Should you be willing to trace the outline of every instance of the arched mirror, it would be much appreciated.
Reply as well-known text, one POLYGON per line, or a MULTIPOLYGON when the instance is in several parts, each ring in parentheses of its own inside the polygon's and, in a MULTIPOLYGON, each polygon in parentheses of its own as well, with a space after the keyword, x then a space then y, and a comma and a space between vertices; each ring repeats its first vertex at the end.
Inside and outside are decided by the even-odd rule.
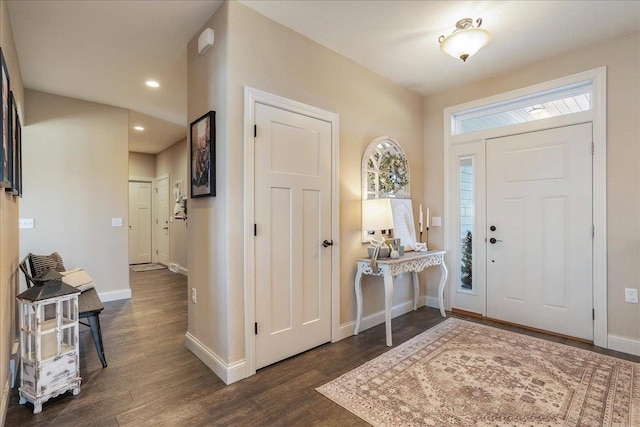
MULTIPOLYGON (((362 160, 362 200, 389 198, 410 198, 409 190, 410 184, 409 164, 403 149, 393 138, 382 136, 373 140, 368 146, 364 153, 362 160)), ((362 241, 366 242, 371 241, 371 235, 363 230, 362 241)))

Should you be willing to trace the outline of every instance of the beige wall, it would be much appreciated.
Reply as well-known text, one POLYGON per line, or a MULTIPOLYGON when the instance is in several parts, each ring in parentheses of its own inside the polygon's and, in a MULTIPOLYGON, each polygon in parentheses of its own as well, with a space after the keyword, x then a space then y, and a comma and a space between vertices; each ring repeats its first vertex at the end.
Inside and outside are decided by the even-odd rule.
MULTIPOLYGON (((229 239, 227 232, 226 214, 227 198, 227 175, 230 169, 226 167, 227 135, 227 124, 226 92, 228 69, 227 61, 228 27, 228 16, 229 2, 224 2, 206 25, 215 29, 215 45, 207 54, 202 56, 197 53, 197 38, 200 32, 188 43, 188 80, 187 93, 188 123, 192 122, 210 110, 216 111, 216 176, 217 182, 216 197, 206 197, 188 200, 188 214, 187 247, 189 268, 188 273, 188 287, 197 289, 198 301, 196 305, 189 303, 188 314, 188 333, 194 336, 223 361, 229 361, 227 306, 227 286, 242 287, 242 279, 231 282, 227 275, 227 265, 229 258, 226 250, 229 239)), ((229 232, 234 238, 238 238, 237 233, 229 232)))
POLYGON ((21 217, 35 218, 35 228, 20 232, 20 255, 30 252, 46 255, 56 250, 61 254, 67 268, 82 267, 95 279, 98 291, 104 300, 125 298, 130 296, 127 250, 128 244, 128 110, 30 90, 25 92, 26 108, 29 112, 23 131, 24 193, 20 210, 21 217), (112 218, 123 218, 123 227, 112 227, 112 218))
MULTIPOLYGON (((11 348, 16 335, 15 324, 16 296, 18 291, 19 277, 18 271, 19 255, 18 220, 20 199, 12 196, 0 188, 0 400, 0 425, 3 425, 7 407, 10 382, 9 361, 11 354, 11 348)), ((7 3, 3 0, 0 4, 0 43, 7 67, 10 79, 10 88, 14 93, 20 118, 24 123, 24 99, 22 79, 13 38, 13 33, 8 12, 7 3)))
MULTIPOLYGON (((637 218, 640 207, 640 122, 638 114, 640 110, 640 33, 635 33, 614 41, 600 44, 529 65, 516 71, 425 98, 424 103, 425 138, 425 171, 426 195, 432 216, 442 216, 444 203, 443 184, 443 108, 544 82, 603 66, 607 66, 607 162, 608 260, 608 334, 639 340, 640 336, 640 305, 624 303, 624 287, 638 288, 640 281, 640 247, 638 243, 640 235, 640 223, 637 218)), ((443 246, 442 228, 431 227, 429 240, 439 247, 443 246)), ((435 297, 435 288, 429 288, 429 294, 435 297)))
POLYGON ((188 194, 189 189, 188 172, 188 149, 187 140, 185 139, 171 146, 160 153, 156 157, 156 163, 157 177, 168 173, 170 180, 170 194, 171 198, 170 207, 171 211, 170 224, 170 262, 178 265, 183 272, 188 268, 187 251, 187 222, 182 220, 174 219, 173 214, 174 203, 173 196, 173 186, 176 181, 182 181, 182 190, 183 194, 188 194))
POLYGON ((129 163, 128 168, 129 177, 144 178, 150 178, 154 179, 158 176, 156 173, 156 155, 154 154, 141 153, 129 152, 129 163))
MULTIPOLYGON (((207 25, 216 30, 216 44, 206 56, 199 56, 196 51, 197 34, 189 45, 189 82, 188 113, 190 122, 209 110, 217 110, 217 149, 218 197, 206 200, 190 200, 194 217, 190 214, 189 237, 201 240, 190 245, 189 260, 189 286, 204 287, 209 298, 201 303, 200 288, 198 304, 189 306, 189 331, 226 362, 234 362, 244 358, 243 223, 243 161, 243 89, 247 86, 337 113, 340 118, 340 236, 332 236, 341 250, 340 279, 340 323, 344 324, 355 320, 355 297, 353 287, 355 259, 366 255, 366 248, 360 241, 361 178, 360 173, 361 157, 368 143, 376 137, 386 135, 395 138, 404 148, 409 159, 412 179, 411 189, 415 207, 423 201, 423 148, 422 101, 420 96, 395 84, 341 56, 235 2, 223 4, 207 25), (211 233, 200 238, 200 230, 211 233)), ((365 315, 382 310, 383 304, 383 288, 379 286, 364 286, 366 304, 365 315)), ((397 287, 396 302, 410 299, 409 284, 397 287)))

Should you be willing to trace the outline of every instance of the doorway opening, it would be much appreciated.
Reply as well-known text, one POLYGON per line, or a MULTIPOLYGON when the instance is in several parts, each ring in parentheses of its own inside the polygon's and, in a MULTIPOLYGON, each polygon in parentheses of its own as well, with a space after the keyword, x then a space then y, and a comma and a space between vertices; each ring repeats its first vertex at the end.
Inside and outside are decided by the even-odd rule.
MULTIPOLYGON (((493 167, 511 170, 516 175, 532 164, 537 154, 555 152, 557 167, 568 156, 559 145, 527 152, 519 159, 527 161, 518 163, 516 154, 511 154, 500 163, 496 163, 488 147, 495 147, 501 138, 513 137, 518 140, 523 135, 586 123, 592 131, 592 140, 585 144, 589 152, 592 177, 583 178, 590 191, 589 213, 593 215, 587 230, 592 248, 588 255, 591 261, 587 269, 593 285, 588 296, 592 301, 586 321, 593 333, 593 344, 607 348, 606 210, 606 69, 603 67, 553 81, 448 108, 444 110, 445 128, 444 140, 445 166, 445 244, 452 273, 447 305, 484 316, 491 315, 492 300, 487 280, 494 280, 491 271, 499 262, 492 252, 507 245, 498 232, 505 232, 505 225, 490 224, 494 201, 491 197, 498 187, 504 190, 505 186, 494 179, 490 182, 493 167), (537 118, 535 107, 539 105, 548 111, 574 101, 576 105, 583 104, 577 111, 537 118), (527 111, 532 120, 523 120, 515 123, 494 121, 496 115, 508 116, 518 109, 527 111), (466 193, 464 201, 461 191, 462 173, 469 170, 471 164, 473 168, 472 191, 466 193), (463 126, 464 121, 473 119, 476 127, 463 126), (470 242, 466 242, 466 232, 471 230, 470 242), (473 279, 460 280, 465 273, 473 279), (477 124, 493 122, 492 127, 477 124), (489 227, 502 227, 496 231, 489 227), (460 206, 470 202, 470 206, 460 206)), ((520 229, 527 229, 531 224, 528 220, 543 217, 524 207, 524 199, 511 195, 504 209, 514 208, 515 218, 521 220, 520 229), (517 211, 518 202, 523 209, 517 211)), ((575 208, 557 198, 545 201, 546 213, 553 212, 556 223, 575 208)), ((512 232, 510 253, 520 250, 526 255, 527 245, 525 241, 517 241, 512 232)), ((551 299, 560 307, 559 301, 568 295, 556 293, 551 299)), ((545 168, 554 166, 541 161, 545 168)), ((556 264, 556 273, 563 270, 556 264)), ((503 151, 515 152, 507 147, 503 151)))

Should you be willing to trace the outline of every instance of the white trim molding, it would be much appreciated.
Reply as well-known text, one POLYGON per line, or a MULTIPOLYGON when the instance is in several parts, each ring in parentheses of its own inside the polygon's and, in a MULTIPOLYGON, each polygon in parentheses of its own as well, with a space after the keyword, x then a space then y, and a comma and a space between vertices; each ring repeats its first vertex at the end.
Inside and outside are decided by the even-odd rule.
MULTIPOLYGON (((529 132, 580 123, 591 122, 593 131, 593 224, 594 228, 592 273, 593 277, 593 306, 595 317, 593 324, 593 339, 596 346, 607 348, 611 342, 608 336, 607 319, 608 306, 607 301, 607 238, 606 145, 606 67, 601 67, 558 79, 462 104, 445 108, 443 113, 444 127, 444 249, 450 253, 455 247, 455 242, 450 229, 455 220, 455 212, 453 208, 451 195, 452 183, 450 168, 451 149, 455 144, 529 132), (459 135, 451 135, 451 118, 456 113, 500 102, 506 103, 511 100, 586 81, 592 81, 592 110, 574 114, 492 129, 485 130, 459 135)), ((449 309, 457 287, 452 285, 449 289, 449 309)), ((449 257, 449 263, 455 258, 449 257)), ((486 315, 486 308, 482 314, 486 315)))
POLYGON ((339 178, 339 116, 335 113, 324 110, 249 87, 244 86, 244 133, 243 137, 244 145, 244 302, 245 324, 245 356, 247 376, 255 374, 255 336, 254 332, 255 314, 255 243, 253 236, 255 206, 254 201, 255 188, 254 163, 254 140, 255 104, 258 103, 304 115, 331 123, 332 133, 332 178, 331 237, 333 241, 331 262, 332 266, 331 279, 331 341, 335 342, 341 339, 340 318, 340 237, 339 178))
POLYGON ((608 349, 634 355, 640 356, 640 340, 636 340, 624 337, 609 334, 608 337, 608 349))
POLYGON ((233 363, 227 363, 191 334, 188 331, 185 335, 185 345, 193 354, 210 368, 216 375, 222 379, 224 383, 228 385, 243 379, 247 377, 246 366, 245 360, 241 360, 233 363))
MULTIPOLYGON (((382 310, 362 318, 360 326, 359 333, 365 330, 381 324, 385 324, 385 311, 382 310)), ((400 303, 392 307, 391 312, 392 319, 410 312, 413 311, 413 299, 400 303)), ((355 321, 351 321, 340 326, 340 340, 354 335, 355 325, 355 321)), ((437 306, 437 298, 435 298, 436 304, 437 306)))
POLYGON ((132 295, 130 287, 129 289, 107 292, 98 292, 99 296, 102 302, 116 301, 119 300, 131 299, 132 295))

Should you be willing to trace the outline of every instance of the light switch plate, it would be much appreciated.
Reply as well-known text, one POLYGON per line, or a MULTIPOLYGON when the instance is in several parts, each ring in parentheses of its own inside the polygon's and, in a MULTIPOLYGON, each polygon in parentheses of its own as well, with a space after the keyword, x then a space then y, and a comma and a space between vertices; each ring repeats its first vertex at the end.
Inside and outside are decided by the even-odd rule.
POLYGON ((432 226, 434 227, 438 227, 442 226, 442 218, 440 217, 432 217, 432 226))
POLYGON ((112 227, 122 227, 123 225, 123 219, 121 218, 112 218, 112 227))
POLYGON ((33 229, 34 227, 34 219, 32 218, 20 218, 19 221, 19 228, 22 229, 33 229))

